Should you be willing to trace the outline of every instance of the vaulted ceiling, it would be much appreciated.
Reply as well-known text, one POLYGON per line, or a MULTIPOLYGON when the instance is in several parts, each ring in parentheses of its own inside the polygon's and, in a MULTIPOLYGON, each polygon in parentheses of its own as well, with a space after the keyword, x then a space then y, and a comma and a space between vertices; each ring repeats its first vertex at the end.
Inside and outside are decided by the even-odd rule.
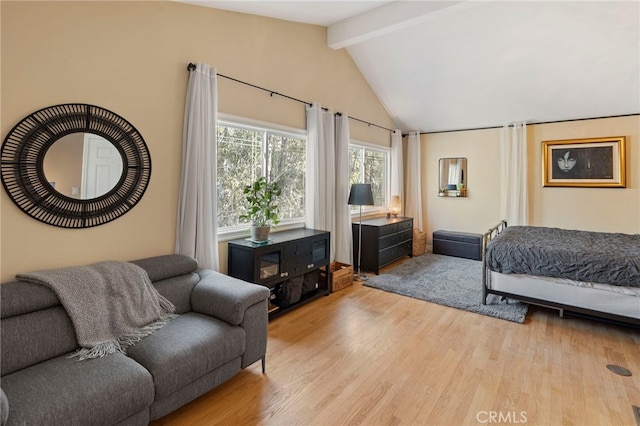
POLYGON ((326 26, 328 47, 346 49, 394 120, 396 126, 404 131, 416 130, 430 132, 500 126, 515 121, 542 122, 632 114, 640 113, 640 1, 423 1, 185 1, 205 6, 326 26))

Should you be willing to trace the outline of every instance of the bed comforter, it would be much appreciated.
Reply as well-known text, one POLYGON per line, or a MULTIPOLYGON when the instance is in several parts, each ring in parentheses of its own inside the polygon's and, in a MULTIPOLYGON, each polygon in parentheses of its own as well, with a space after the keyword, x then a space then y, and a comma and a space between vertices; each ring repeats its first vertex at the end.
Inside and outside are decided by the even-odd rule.
POLYGON ((490 270, 502 273, 525 274, 570 279, 579 281, 611 284, 621 286, 640 287, 640 235, 594 232, 543 227, 521 226, 514 226, 506 228, 488 244, 486 255, 486 264, 490 270))

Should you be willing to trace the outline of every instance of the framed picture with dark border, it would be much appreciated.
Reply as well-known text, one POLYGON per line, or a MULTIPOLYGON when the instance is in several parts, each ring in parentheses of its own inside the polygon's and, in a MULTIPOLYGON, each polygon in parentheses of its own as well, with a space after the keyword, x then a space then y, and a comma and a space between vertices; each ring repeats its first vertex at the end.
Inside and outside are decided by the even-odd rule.
POLYGON ((548 187, 626 187, 625 178, 625 136, 594 138, 567 140, 543 141, 543 186, 548 187))

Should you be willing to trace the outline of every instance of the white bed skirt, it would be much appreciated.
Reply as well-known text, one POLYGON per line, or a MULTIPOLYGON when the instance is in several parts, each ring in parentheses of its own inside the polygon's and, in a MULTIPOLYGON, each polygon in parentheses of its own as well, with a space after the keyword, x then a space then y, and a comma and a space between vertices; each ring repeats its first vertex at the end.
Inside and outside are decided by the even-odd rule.
POLYGON ((589 283, 570 280, 519 274, 506 274, 490 271, 490 279, 487 287, 493 290, 556 303, 566 305, 568 311, 570 306, 637 319, 640 319, 640 288, 616 286, 596 283, 589 283))

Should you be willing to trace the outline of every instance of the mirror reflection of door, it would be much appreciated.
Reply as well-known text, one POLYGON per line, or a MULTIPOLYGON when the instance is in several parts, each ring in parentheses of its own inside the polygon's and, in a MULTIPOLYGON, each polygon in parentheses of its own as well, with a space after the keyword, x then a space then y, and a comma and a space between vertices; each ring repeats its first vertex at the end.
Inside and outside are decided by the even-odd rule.
POLYGON ((122 174, 122 159, 116 147, 107 140, 95 134, 79 132, 64 136, 55 142, 46 153, 43 164, 44 173, 47 179, 56 191, 71 198, 80 199, 89 199, 98 197, 110 191, 118 182, 122 174))
POLYGON ((449 184, 456 185, 459 183, 462 183, 462 168, 458 161, 454 164, 450 164, 449 167, 449 175, 447 183, 449 184))
POLYGON ((118 182, 122 174, 122 160, 120 154, 114 145, 106 139, 94 134, 86 133, 84 139, 84 153, 82 187, 82 199, 89 199, 98 197, 110 191, 118 182))

